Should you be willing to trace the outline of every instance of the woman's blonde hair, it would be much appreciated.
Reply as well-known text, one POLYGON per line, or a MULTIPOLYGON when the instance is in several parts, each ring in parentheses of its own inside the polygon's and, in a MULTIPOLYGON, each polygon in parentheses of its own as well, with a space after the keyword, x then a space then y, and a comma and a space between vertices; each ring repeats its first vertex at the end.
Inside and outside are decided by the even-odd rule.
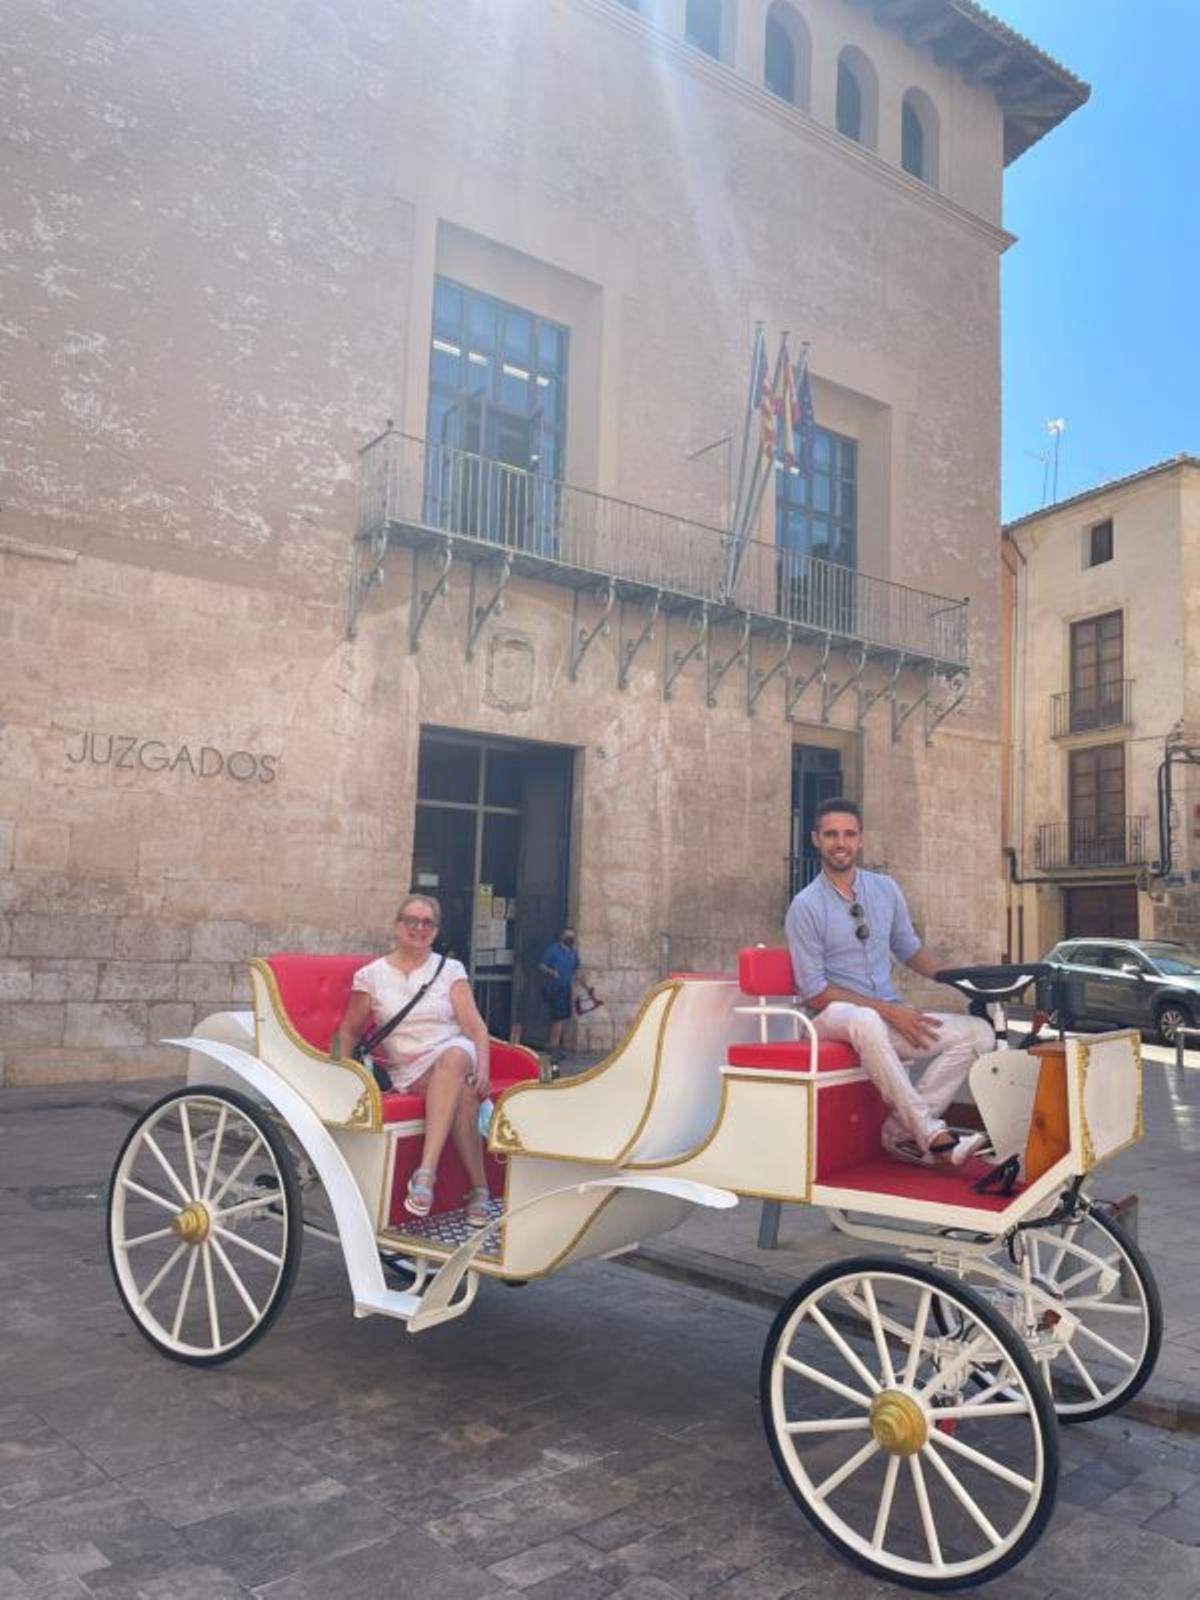
POLYGON ((442 919, 442 911, 440 902, 436 896, 427 893, 414 891, 404 898, 396 914, 396 920, 399 921, 406 913, 409 907, 418 902, 427 905, 432 909, 435 919, 439 925, 442 919))

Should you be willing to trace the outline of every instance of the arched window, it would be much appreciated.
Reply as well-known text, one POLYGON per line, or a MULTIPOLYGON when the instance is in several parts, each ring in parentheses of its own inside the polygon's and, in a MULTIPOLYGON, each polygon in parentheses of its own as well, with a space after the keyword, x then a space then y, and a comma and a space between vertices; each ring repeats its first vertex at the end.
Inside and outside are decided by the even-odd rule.
POLYGON ((774 0, 766 17, 764 60, 764 85, 771 92, 802 109, 808 110, 811 60, 811 42, 807 26, 795 8, 784 0, 774 0))
POLYGON ((734 29, 732 0, 687 0, 685 16, 685 38, 687 42, 717 60, 728 62, 732 60, 734 29))
POLYGON ((861 50, 851 46, 841 52, 838 63, 835 121, 838 132, 872 149, 877 146, 878 80, 870 60, 861 50))
POLYGON ((938 121, 936 109, 928 96, 918 89, 910 89, 904 95, 901 113, 901 164, 905 172, 935 187, 938 180, 938 121))

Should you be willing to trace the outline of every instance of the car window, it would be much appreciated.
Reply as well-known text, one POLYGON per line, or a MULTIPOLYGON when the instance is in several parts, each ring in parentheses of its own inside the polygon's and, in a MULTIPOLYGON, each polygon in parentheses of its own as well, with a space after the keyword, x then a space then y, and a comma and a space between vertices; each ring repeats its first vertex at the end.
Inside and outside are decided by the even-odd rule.
POLYGON ((1146 965, 1135 950, 1116 947, 1106 947, 1100 952, 1103 966, 1114 971, 1120 971, 1127 967, 1132 967, 1141 972, 1147 970, 1146 965))
POLYGON ((1070 959, 1070 964, 1079 966, 1104 967, 1104 952, 1103 947, 1092 945, 1077 945, 1070 959))
POLYGON ((1179 945, 1154 944, 1146 946, 1146 953, 1158 971, 1167 976, 1196 977, 1200 975, 1200 952, 1179 945))

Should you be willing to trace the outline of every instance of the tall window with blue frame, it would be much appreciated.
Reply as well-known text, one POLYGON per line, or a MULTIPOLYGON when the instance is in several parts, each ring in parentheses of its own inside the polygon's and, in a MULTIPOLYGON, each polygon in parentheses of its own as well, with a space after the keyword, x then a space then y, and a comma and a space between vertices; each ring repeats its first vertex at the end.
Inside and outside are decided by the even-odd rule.
POLYGON ((557 547, 559 489, 564 455, 569 329, 443 277, 435 281, 427 425, 426 520, 440 527, 530 553, 553 556, 557 547))
POLYGON ((778 464, 775 476, 777 566, 777 604, 780 614, 802 625, 845 633, 854 632, 857 541, 857 441, 817 427, 810 475, 778 464))

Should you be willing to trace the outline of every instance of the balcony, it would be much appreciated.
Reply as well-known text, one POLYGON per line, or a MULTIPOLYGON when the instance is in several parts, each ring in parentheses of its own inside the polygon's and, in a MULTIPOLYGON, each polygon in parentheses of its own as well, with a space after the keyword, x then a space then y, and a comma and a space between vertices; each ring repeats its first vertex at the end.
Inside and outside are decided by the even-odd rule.
POLYGON ((378 557, 392 543, 470 562, 500 564, 504 573, 537 578, 577 591, 607 589, 610 598, 642 602, 656 611, 685 611, 710 623, 733 623, 750 633, 791 631, 835 647, 852 646, 890 661, 952 678, 968 669, 968 602, 927 593, 760 541, 748 541, 736 561, 728 534, 715 527, 550 479, 475 454, 388 430, 361 451, 360 507, 350 628, 369 578, 367 551, 378 557))
POLYGON ((1139 816, 1082 820, 1040 824, 1036 830, 1035 863, 1039 870, 1116 868, 1138 866, 1145 862, 1146 818, 1139 816))
POLYGON ((1127 679, 1112 681, 1086 689, 1076 689, 1051 695, 1051 737, 1058 738, 1125 726, 1131 722, 1131 694, 1133 682, 1127 679))

